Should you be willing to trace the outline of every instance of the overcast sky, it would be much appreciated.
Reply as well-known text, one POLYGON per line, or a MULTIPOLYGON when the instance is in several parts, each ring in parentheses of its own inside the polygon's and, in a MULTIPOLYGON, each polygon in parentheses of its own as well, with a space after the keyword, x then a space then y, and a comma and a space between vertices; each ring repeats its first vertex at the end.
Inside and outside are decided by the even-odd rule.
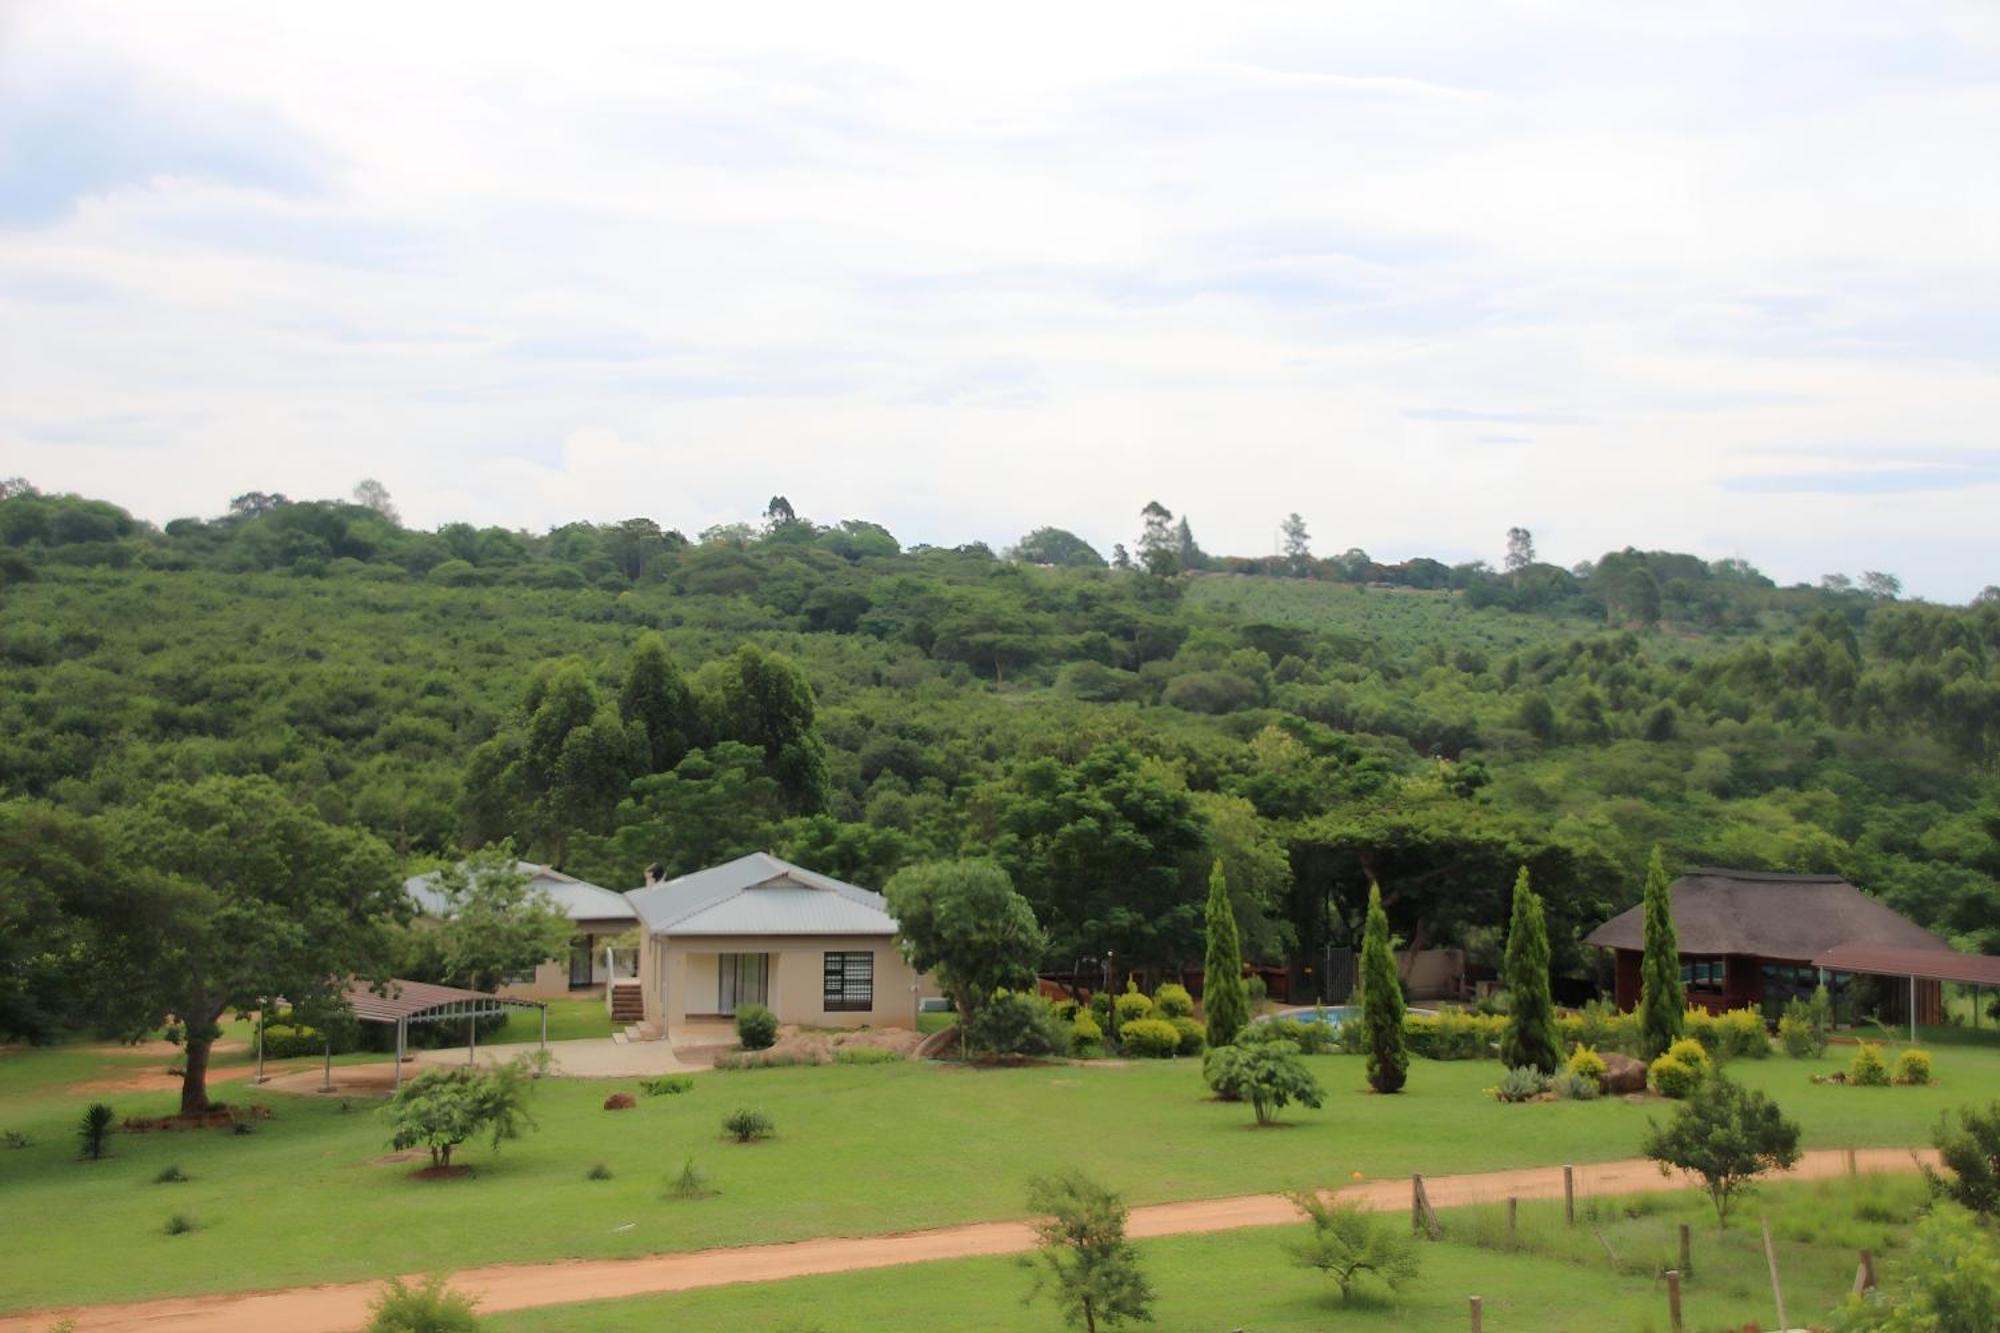
POLYGON ((458 519, 523 527, 643 514, 686 531, 756 515, 780 491, 807 517, 873 517, 906 541, 1007 543, 1040 523, 1070 527, 1107 550, 1157 497, 1213 552, 1265 553, 1286 511, 1305 515, 1319 551, 1498 559, 1512 523, 1564 565, 1627 544, 1748 558, 1782 581, 1882 568, 1927 597, 1963 601, 2000 573, 2000 7, 1860 4, 1000 5, 180 4, 0 0, 0 473, 112 499, 153 520, 215 512, 249 488, 331 497, 378 476, 416 526, 458 519))

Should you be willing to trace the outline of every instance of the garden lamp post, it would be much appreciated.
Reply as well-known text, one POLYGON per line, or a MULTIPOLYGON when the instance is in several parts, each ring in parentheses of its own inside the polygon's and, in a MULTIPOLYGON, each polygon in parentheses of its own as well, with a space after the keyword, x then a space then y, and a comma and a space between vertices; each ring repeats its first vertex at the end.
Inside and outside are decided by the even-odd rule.
POLYGON ((1105 962, 1105 993, 1107 997, 1107 1029, 1111 1042, 1115 1046, 1117 1042, 1117 1017, 1116 1002, 1117 996, 1113 988, 1113 978, 1115 974, 1115 951, 1107 950, 1105 962))

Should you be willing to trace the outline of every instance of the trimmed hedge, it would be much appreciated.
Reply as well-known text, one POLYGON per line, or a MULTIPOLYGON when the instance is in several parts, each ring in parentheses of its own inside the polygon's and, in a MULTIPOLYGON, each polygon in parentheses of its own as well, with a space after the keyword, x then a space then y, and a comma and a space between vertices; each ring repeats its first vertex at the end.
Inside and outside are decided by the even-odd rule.
POLYGON ((1121 1046, 1128 1054, 1145 1058, 1170 1058, 1179 1051, 1182 1039, 1180 1031, 1171 1023, 1163 1019, 1141 1018, 1122 1025, 1118 1033, 1121 1046))

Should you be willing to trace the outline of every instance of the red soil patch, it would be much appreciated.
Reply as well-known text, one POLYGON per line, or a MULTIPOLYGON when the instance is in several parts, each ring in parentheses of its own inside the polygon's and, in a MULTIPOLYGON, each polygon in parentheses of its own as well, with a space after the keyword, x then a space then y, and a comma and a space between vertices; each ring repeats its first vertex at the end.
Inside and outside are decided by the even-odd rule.
POLYGON ((603 1101, 603 1109, 609 1111, 629 1110, 636 1107, 636 1099, 629 1093, 620 1092, 612 1094, 603 1101))
POLYGON ((244 1121, 269 1119, 273 1115, 269 1107, 249 1106, 238 1108, 219 1103, 213 1105, 205 1112, 189 1115, 178 1114, 164 1117, 127 1117, 121 1127, 126 1132, 136 1133, 225 1127, 244 1121))

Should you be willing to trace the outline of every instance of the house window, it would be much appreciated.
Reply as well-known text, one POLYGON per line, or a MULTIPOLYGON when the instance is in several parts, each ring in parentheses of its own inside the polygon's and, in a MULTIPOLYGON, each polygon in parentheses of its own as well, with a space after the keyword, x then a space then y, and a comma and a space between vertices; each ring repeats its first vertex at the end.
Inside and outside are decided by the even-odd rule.
POLYGON ((1725 966, 1723 958, 1690 958, 1684 957, 1680 968, 1682 984, 1689 989, 1707 991, 1722 991, 1725 986, 1725 966))
POLYGON ((864 952, 829 952, 824 955, 824 991, 823 1008, 827 1011, 870 1011, 873 1006, 873 953, 864 952))

